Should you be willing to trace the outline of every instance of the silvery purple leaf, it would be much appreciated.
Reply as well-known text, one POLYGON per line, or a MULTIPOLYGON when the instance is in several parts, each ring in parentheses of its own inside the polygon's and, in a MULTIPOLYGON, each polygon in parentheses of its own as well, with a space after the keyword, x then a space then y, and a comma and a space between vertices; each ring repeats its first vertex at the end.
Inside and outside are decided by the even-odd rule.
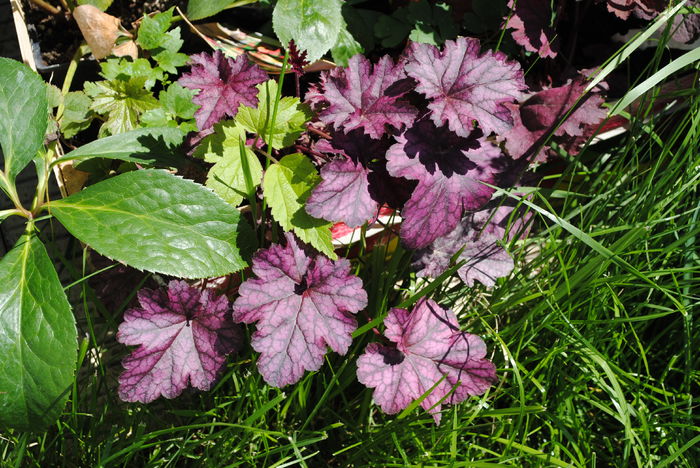
POLYGON ((170 281, 167 291, 143 289, 138 292, 140 307, 127 310, 124 315, 124 321, 119 327, 117 339, 122 344, 140 346, 123 360, 124 371, 119 378, 119 396, 123 401, 148 403, 160 397, 173 398, 179 395, 189 384, 201 390, 209 390, 224 363, 226 355, 240 348, 242 344, 241 329, 231 321, 228 299, 224 296, 216 296, 210 291, 203 291, 190 287, 185 281, 170 281))
POLYGON ((457 319, 452 311, 441 307, 431 299, 421 298, 412 311, 397 308, 391 309, 384 322, 386 327, 385 335, 396 347, 371 343, 357 362, 357 379, 369 388, 374 388, 373 399, 388 415, 398 413, 433 388, 432 392, 421 402, 421 406, 432 414, 435 422, 439 424, 441 416, 441 401, 455 388, 454 392, 443 403, 453 404, 462 401, 471 395, 482 395, 496 380, 495 366, 486 357, 486 347, 482 339, 477 336, 461 332, 457 319))
POLYGON ((313 216, 335 222, 341 221, 351 227, 360 226, 377 215, 379 204, 370 197, 368 177, 370 171, 360 164, 348 159, 339 159, 327 163, 321 168, 320 175, 322 180, 313 190, 306 203, 306 211, 313 216))
POLYGON ((492 132, 503 133, 513 126, 513 121, 509 111, 503 104, 519 100, 523 96, 521 91, 526 88, 521 67, 517 62, 508 60, 503 53, 490 51, 480 55, 480 44, 478 39, 460 37, 453 41, 447 40, 442 51, 430 44, 413 43, 408 47, 407 54, 406 73, 417 81, 416 90, 432 100, 428 107, 432 112, 431 117, 436 126, 441 126, 447 123, 452 131, 463 137, 468 137, 474 127, 473 123, 475 119, 486 135, 492 132))
POLYGON ((315 108, 320 110, 319 117, 321 121, 347 133, 354 129, 360 129, 372 138, 381 138, 390 129, 400 129, 411 124, 416 117, 418 111, 401 97, 409 90, 406 86, 401 86, 401 81, 406 77, 402 64, 395 64, 389 56, 384 56, 374 66, 364 56, 357 54, 350 59, 346 68, 339 67, 321 74, 321 87, 313 87, 307 94, 307 101, 315 108))
POLYGON ((488 202, 494 190, 481 182, 494 184, 496 172, 495 160, 501 156, 500 150, 484 138, 476 131, 468 138, 459 137, 445 127, 438 128, 429 120, 421 120, 397 138, 397 143, 387 151, 387 170, 393 176, 419 181, 417 186, 402 211, 403 221, 400 234, 405 244, 410 248, 423 248, 439 237, 451 232, 458 224, 464 211, 479 209, 488 202))
POLYGON ((538 53, 541 58, 556 58, 558 47, 558 41, 553 45, 557 33, 550 27, 551 9, 550 0, 509 0, 508 6, 513 12, 508 20, 507 27, 512 30, 512 38, 527 51, 538 53))
POLYGON ((261 375, 270 385, 281 387, 297 382, 307 370, 315 371, 321 367, 328 347, 341 354, 345 354, 352 340, 351 333, 356 329, 356 322, 352 315, 367 306, 367 295, 362 286, 362 281, 350 273, 350 262, 344 258, 333 262, 321 254, 311 258, 298 244, 295 238, 288 232, 286 246, 275 244, 267 249, 258 251, 254 256, 252 268, 256 278, 247 279, 239 288, 239 298, 233 303, 234 321, 256 324, 257 329, 252 336, 252 348, 261 353, 257 363, 261 375))

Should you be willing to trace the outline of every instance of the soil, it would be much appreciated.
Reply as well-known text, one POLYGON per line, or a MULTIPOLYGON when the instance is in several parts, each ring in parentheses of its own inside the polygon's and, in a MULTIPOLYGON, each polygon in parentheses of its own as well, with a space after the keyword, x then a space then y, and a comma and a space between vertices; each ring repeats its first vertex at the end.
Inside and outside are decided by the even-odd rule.
MULTIPOLYGON (((64 11, 55 15, 48 12, 38 7, 29 0, 23 0, 23 6, 26 16, 27 23, 32 39, 38 43, 44 63, 37 64, 44 67, 69 62, 82 40, 82 36, 77 25, 69 13, 64 11)), ((108 13, 121 19, 123 26, 127 29, 132 29, 132 23, 140 18, 145 14, 164 10, 174 6, 185 7, 186 0, 115 0, 107 10, 108 13)))

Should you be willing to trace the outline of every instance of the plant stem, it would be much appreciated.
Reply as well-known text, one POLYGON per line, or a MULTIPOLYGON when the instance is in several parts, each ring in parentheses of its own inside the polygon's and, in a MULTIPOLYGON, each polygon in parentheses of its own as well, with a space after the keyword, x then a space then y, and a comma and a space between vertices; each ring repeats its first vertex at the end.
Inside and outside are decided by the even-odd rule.
MULTIPOLYGON (((62 86, 61 93, 65 97, 69 91, 79 63, 83 55, 85 55, 87 46, 85 43, 81 43, 71 59, 71 61, 66 72, 66 75, 62 86)), ((64 103, 62 101, 56 112, 56 121, 60 120, 64 111, 65 107, 64 103)))
POLYGON ((274 163, 279 163, 279 161, 273 156, 264 150, 257 148, 252 148, 254 151, 264 156, 270 161, 274 163))
POLYGON ((38 7, 54 15, 58 15, 61 11, 60 8, 58 8, 50 4, 43 0, 29 0, 30 2, 34 4, 38 7))

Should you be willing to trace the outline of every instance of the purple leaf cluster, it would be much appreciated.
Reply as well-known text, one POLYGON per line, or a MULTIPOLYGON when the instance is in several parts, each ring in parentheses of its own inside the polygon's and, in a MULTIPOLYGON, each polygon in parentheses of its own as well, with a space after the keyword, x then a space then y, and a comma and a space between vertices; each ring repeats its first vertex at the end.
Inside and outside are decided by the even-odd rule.
POLYGON ((519 213, 513 213, 513 206, 502 205, 494 208, 490 207, 467 215, 460 222, 450 233, 437 239, 429 246, 416 252, 414 265, 420 277, 437 277, 450 267, 450 260, 459 253, 456 262, 465 261, 457 272, 464 283, 471 287, 478 281, 488 287, 493 287, 497 279, 508 275, 514 268, 514 261, 500 243, 505 236, 509 242, 519 235, 525 235, 529 214, 524 216, 519 213))
POLYGON ((373 399, 387 414, 394 414, 404 409, 414 401, 427 394, 421 403, 421 407, 430 412, 437 424, 441 420, 441 404, 455 404, 465 400, 468 396, 481 395, 497 381, 495 365, 486 358, 486 345, 480 337, 460 331, 456 316, 451 310, 443 308, 430 299, 422 298, 411 311, 397 308, 391 309, 384 322, 386 328, 384 333, 392 345, 370 343, 357 361, 357 376, 359 381, 368 387, 374 389, 373 399))
POLYGON ((138 292, 140 307, 129 309, 124 313, 124 321, 119 327, 117 339, 121 343, 139 347, 123 360, 124 371, 119 378, 119 396, 124 401, 148 403, 160 397, 173 398, 179 395, 188 385, 208 391, 225 361, 226 355, 242 347, 242 331, 232 321, 229 300, 224 296, 216 296, 210 291, 204 291, 191 287, 185 281, 170 281, 167 291, 143 289, 138 292))
POLYGON ((261 250, 254 255, 252 269, 256 277, 245 281, 239 288, 239 296, 233 304, 234 321, 256 324, 257 331, 252 335, 252 348, 261 353, 256 364, 266 383, 278 387, 282 387, 299 381, 305 372, 318 370, 321 366, 328 347, 340 354, 346 353, 352 340, 351 334, 357 325, 353 315, 367 306, 367 295, 362 286, 362 281, 350 273, 350 263, 345 258, 334 262, 322 255, 310 257, 291 234, 286 234, 286 246, 275 244, 267 249, 261 250))
POLYGON ((552 135, 551 140, 557 143, 570 153, 576 154, 581 144, 587 140, 606 116, 607 112, 601 107, 604 101, 601 95, 596 93, 585 95, 586 82, 577 78, 562 86, 550 88, 534 93, 518 105, 510 105, 515 124, 512 129, 504 134, 505 146, 510 156, 515 159, 525 157, 538 162, 546 161, 549 149, 544 144, 546 136, 552 135))
POLYGON ((371 219, 382 204, 402 207, 403 224, 400 237, 409 248, 421 248, 454 229, 465 211, 476 210, 488 202, 493 192, 486 184, 496 184, 497 174, 505 168, 500 150, 488 138, 492 132, 503 135, 515 123, 509 107, 522 97, 525 87, 521 66, 498 52, 480 52, 480 43, 477 39, 460 38, 446 42, 442 49, 428 44, 411 43, 397 64, 387 55, 373 65, 364 57, 356 56, 351 59, 347 68, 338 68, 322 74, 320 84, 310 90, 306 98, 333 134, 333 141, 319 146, 318 150, 340 154, 345 158, 331 160, 321 170, 322 182, 312 191, 306 210, 314 216, 357 226, 371 219), (408 194, 382 189, 382 182, 393 178, 403 178, 413 184, 394 184, 408 190, 408 194), (339 135, 353 136, 350 143, 339 135), (362 152, 370 152, 371 157, 361 157, 362 152))
POLYGON ((178 81, 180 85, 199 92, 192 101, 201 106, 195 113, 195 120, 200 131, 206 131, 226 116, 231 117, 235 116, 241 104, 256 108, 258 91, 256 85, 267 80, 267 74, 256 65, 248 61, 245 53, 234 60, 225 56, 219 49, 212 54, 202 53, 190 56, 191 72, 183 75, 178 81))

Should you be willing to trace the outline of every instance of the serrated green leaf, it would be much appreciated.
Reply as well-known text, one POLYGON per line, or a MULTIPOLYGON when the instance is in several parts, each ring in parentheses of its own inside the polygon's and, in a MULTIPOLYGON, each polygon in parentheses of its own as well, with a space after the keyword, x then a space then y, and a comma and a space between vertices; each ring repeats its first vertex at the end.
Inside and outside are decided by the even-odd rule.
MULTIPOLYGON (((230 120, 214 125, 215 133, 205 138, 198 147, 198 156, 203 157, 205 161, 214 163, 208 174, 206 184, 227 202, 234 206, 238 206, 247 194, 247 189, 243 167, 243 159, 240 148, 241 139, 245 140, 245 131, 230 120)), ((252 184, 256 186, 260 184, 263 170, 259 160, 250 148, 244 147, 244 155, 251 178, 252 184)))
POLYGON ((111 81, 85 82, 85 93, 94 99, 90 108, 99 114, 107 116, 107 120, 103 125, 102 129, 113 135, 132 130, 138 127, 139 116, 147 110, 156 108, 160 105, 151 92, 144 89, 145 77, 134 77, 127 81, 117 80, 111 81))
POLYGON ((311 110, 297 98, 289 97, 281 98, 277 107, 277 114, 273 123, 271 116, 278 88, 277 82, 273 80, 268 81, 257 85, 258 91, 258 108, 251 108, 242 104, 239 108, 236 117, 236 122, 249 131, 258 135, 268 144, 277 149, 283 148, 292 144, 305 129, 305 124, 312 116, 311 110))
POLYGON ((94 158, 116 159, 133 162, 145 165, 154 165, 162 167, 180 167, 184 161, 184 157, 179 150, 185 136, 178 128, 161 127, 159 128, 143 128, 95 140, 72 151, 54 162, 57 163, 68 160, 81 161, 94 158))
POLYGON ((338 40, 331 50, 332 56, 335 63, 340 66, 346 67, 348 64, 348 60, 353 56, 364 52, 364 49, 348 30, 347 26, 343 21, 343 25, 338 35, 338 40))
POLYGON ((50 84, 47 84, 47 94, 48 108, 53 109, 59 106, 63 101, 63 96, 60 89, 54 85, 50 84))
POLYGON ((178 27, 165 34, 164 37, 169 39, 163 43, 163 46, 154 50, 153 57, 161 68, 167 72, 173 74, 177 73, 177 68, 183 66, 188 62, 189 58, 188 56, 182 53, 178 52, 183 43, 182 39, 180 39, 180 32, 178 27))
POLYGON ((196 111, 200 106, 194 103, 193 99, 197 92, 193 90, 184 87, 177 83, 173 83, 165 90, 159 94, 159 99, 164 108, 173 115, 182 119, 188 120, 193 118, 196 111))
POLYGON ((71 138, 81 131, 89 127, 94 115, 90 108, 92 101, 83 91, 69 92, 64 97, 64 108, 63 113, 59 121, 59 126, 61 131, 66 138, 71 138))
POLYGON ((127 81, 132 78, 144 77, 145 81, 143 87, 150 90, 157 81, 163 81, 165 76, 162 70, 158 68, 153 68, 149 60, 143 58, 139 58, 133 61, 122 58, 118 59, 112 58, 101 63, 101 75, 106 79, 110 81, 120 80, 127 81))
POLYGON ((0 57, 0 143, 4 157, 4 164, 1 169, 5 172, 11 184, 15 178, 29 163, 43 144, 45 134, 48 124, 48 105, 46 85, 38 74, 25 65, 16 61, 0 57))
POLYGON ((201 278, 225 275, 247 267, 245 259, 252 250, 254 235, 237 210, 203 186, 159 170, 140 170, 119 175, 91 186, 67 198, 50 202, 48 206, 51 213, 76 237, 89 245, 102 255, 121 261, 133 267, 185 278, 201 278))
POLYGON ((285 46, 293 39, 298 47, 302 50, 306 50, 308 54, 307 59, 312 63, 321 58, 335 44, 343 22, 341 11, 342 4, 341 0, 326 0, 322 1, 310 0, 278 0, 273 13, 273 28, 279 39, 285 46))
POLYGON ((320 219, 312 217, 305 211, 305 203, 315 185, 319 182, 320 178, 314 166, 308 158, 302 154, 297 153, 286 156, 267 169, 263 181, 263 193, 274 218, 286 232, 292 230, 303 241, 310 244, 332 259, 338 259, 333 248, 330 228, 332 224, 320 219))
POLYGON ((63 409, 74 378, 77 349, 77 332, 73 315, 55 269, 41 241, 35 235, 24 235, 17 244, 0 262, 0 357, 0 427, 39 431, 57 419, 63 409))
POLYGON ((170 113, 168 113, 164 108, 160 107, 158 108, 149 110, 143 113, 140 119, 141 125, 149 128, 158 127, 168 127, 175 128, 179 126, 170 113))
POLYGON ((173 7, 164 12, 158 13, 152 16, 146 15, 143 17, 138 30, 137 41, 142 48, 149 50, 161 47, 163 42, 165 33, 169 28, 172 21, 173 13, 173 7))
POLYGON ((252 3, 256 3, 257 0, 189 0, 187 7, 187 16, 192 20, 197 20, 212 16, 227 8, 241 6, 252 3))

